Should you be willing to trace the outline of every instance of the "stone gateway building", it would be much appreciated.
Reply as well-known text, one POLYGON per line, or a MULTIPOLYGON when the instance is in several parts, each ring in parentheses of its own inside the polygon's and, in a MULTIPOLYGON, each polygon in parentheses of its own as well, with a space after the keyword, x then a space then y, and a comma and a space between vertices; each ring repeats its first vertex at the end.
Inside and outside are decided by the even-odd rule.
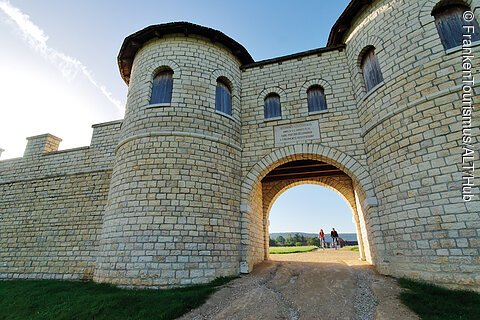
POLYGON ((416 278, 475 289, 480 288, 480 207, 478 181, 468 178, 468 166, 480 167, 477 152, 467 158, 469 145, 478 148, 479 125, 472 103, 479 98, 471 81, 478 68, 475 58, 462 63, 462 56, 480 56, 477 20, 466 12, 480 13, 478 1, 352 0, 331 30, 327 47, 256 62, 243 46, 219 31, 185 22, 152 25, 125 38, 118 57, 121 76, 129 87, 124 120, 93 125, 93 136, 89 147, 57 151, 61 139, 49 134, 30 137, 23 158, 0 161, 0 277, 4 279, 29 278, 86 279, 126 286, 169 287, 209 282, 217 277, 249 272, 268 256, 268 216, 272 203, 285 189, 304 183, 322 184, 338 192, 350 206, 356 223, 361 257, 374 265, 381 274, 416 278))

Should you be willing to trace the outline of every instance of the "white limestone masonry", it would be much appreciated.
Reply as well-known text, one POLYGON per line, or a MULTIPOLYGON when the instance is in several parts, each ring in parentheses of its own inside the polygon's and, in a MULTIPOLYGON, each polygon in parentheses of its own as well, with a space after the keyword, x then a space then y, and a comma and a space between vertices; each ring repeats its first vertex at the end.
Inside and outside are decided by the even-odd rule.
MULTIPOLYGON (((58 151, 61 139, 49 134, 30 137, 23 158, 0 161, 0 278, 87 279, 129 287, 174 287, 208 282, 218 277, 248 272, 258 263, 268 258, 268 215, 273 201, 285 190, 301 183, 315 183, 331 188, 344 198, 351 208, 358 234, 361 258, 373 264, 380 273, 426 280, 445 285, 480 290, 480 206, 478 185, 472 189, 477 198, 469 202, 462 201, 461 191, 461 50, 444 52, 431 12, 440 0, 377 0, 365 5, 354 16, 339 45, 262 62, 246 62, 248 54, 231 39, 217 31, 189 24, 190 32, 169 31, 175 24, 159 25, 152 38, 141 32, 134 34, 135 39, 122 49, 118 64, 129 88, 124 120, 95 125, 90 147, 58 151), (324 177, 262 182, 263 178, 277 166, 300 160, 318 160, 334 166, 346 174, 339 177, 324 177), (362 53, 369 46, 374 46, 384 79, 373 91, 366 93, 359 62, 362 53), (149 105, 153 76, 165 66, 173 71, 172 102, 165 104, 149 105), (215 111, 216 80, 220 77, 227 78, 232 92, 232 116, 215 111), (320 85, 325 91, 327 111, 308 113, 306 91, 313 85, 320 85), (279 94, 281 103, 281 117, 264 120, 264 98, 270 93, 279 94)), ((478 145, 479 117, 474 114, 472 136, 478 145)), ((478 17, 479 1, 466 1, 478 17)), ((473 55, 480 56, 480 47, 473 47, 473 55)))

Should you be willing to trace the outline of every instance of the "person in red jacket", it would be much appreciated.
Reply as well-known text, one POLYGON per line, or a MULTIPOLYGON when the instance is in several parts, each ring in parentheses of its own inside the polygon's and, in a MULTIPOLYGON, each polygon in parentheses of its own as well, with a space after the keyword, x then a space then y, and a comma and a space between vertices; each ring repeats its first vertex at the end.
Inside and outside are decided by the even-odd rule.
POLYGON ((319 236, 320 241, 321 245, 321 246, 323 249, 324 251, 325 249, 325 235, 323 229, 320 229, 319 236))

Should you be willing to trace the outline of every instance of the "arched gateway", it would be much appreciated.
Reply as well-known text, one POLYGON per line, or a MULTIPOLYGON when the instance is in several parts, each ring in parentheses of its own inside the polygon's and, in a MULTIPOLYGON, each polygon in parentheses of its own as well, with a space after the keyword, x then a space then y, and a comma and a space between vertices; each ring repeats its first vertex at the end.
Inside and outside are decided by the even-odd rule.
MULTIPOLYGON (((331 30, 327 47, 256 62, 242 45, 219 31, 182 21, 150 26, 125 38, 118 57, 119 72, 129 88, 124 120, 94 125, 92 141, 89 147, 57 151, 61 139, 49 134, 30 137, 23 158, 0 161, 0 278, 36 278, 87 279, 126 286, 169 287, 208 282, 222 276, 248 272, 268 256, 267 216, 271 203, 281 191, 297 183, 312 182, 329 186, 341 194, 352 207, 363 257, 384 274, 403 276, 477 289, 480 285, 479 189, 472 168, 480 167, 463 141, 476 141, 479 134, 474 105, 479 96, 462 85, 462 52, 480 57, 479 47, 474 43, 463 49, 438 22, 469 8, 478 16, 476 1, 352 0, 331 30), (447 6, 457 6, 456 10, 443 10, 447 6)), ((453 28, 461 27, 456 17, 453 28)))
POLYGON ((381 234, 377 240, 373 231, 378 223, 377 202, 368 172, 356 161, 351 157, 335 149, 317 144, 296 144, 298 145, 279 148, 267 155, 250 169, 242 185, 242 202, 241 206, 242 214, 242 271, 246 272, 251 270, 253 266, 268 257, 268 213, 271 206, 274 201, 282 191, 297 184, 309 182, 324 185, 333 189, 343 196, 352 210, 358 237, 361 257, 371 263, 375 263, 377 259, 374 242, 382 243, 381 234), (272 177, 272 172, 282 167, 286 170, 272 177))

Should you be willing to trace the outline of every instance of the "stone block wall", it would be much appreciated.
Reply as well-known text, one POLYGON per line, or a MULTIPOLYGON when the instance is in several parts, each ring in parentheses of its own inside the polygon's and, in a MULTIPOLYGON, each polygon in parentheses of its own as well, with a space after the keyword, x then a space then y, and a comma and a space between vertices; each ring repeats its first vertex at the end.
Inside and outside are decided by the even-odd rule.
MULTIPOLYGON (((265 63, 259 62, 245 67, 242 76, 242 168, 244 185, 253 185, 253 188, 242 188, 242 199, 245 211, 243 215, 249 220, 243 236, 247 247, 247 262, 255 264, 264 260, 269 239, 265 235, 268 221, 264 215, 262 196, 266 196, 259 182, 271 170, 285 162, 302 159, 318 159, 334 165, 354 176, 352 169, 368 168, 363 139, 361 135, 362 130, 353 91, 346 53, 343 46, 303 55, 297 58, 287 58, 265 63), (275 144, 274 131, 276 126, 312 121, 318 121, 320 138, 307 141, 308 146, 301 144, 275 144), (327 106, 327 111, 309 113, 307 103, 307 89, 313 85, 319 85, 324 88, 327 106), (281 119, 264 119, 264 98, 271 92, 277 93, 280 97, 282 115, 281 119), (257 234, 262 229, 263 238, 257 234), (352 158, 346 161, 346 155, 352 158), (254 170, 258 165, 259 171, 254 170)), ((364 227, 365 242, 376 243, 383 243, 383 236, 378 230, 379 219, 374 207, 365 208, 364 227)), ((362 204, 366 199, 366 191, 372 189, 372 182, 366 178, 358 177, 356 183, 359 188, 365 187, 364 191, 360 192, 362 204)), ((375 261, 376 255, 369 254, 369 262, 375 261)), ((374 192, 369 196, 375 198, 374 192)))
POLYGON ((27 138, 28 142, 23 156, 29 156, 46 153, 50 152, 57 151, 60 143, 61 139, 50 134, 44 134, 42 135, 34 136, 27 138))
POLYGON ((221 276, 238 274, 240 262, 240 176, 241 172, 240 99, 241 86, 240 77, 240 61, 220 45, 198 36, 168 35, 145 44, 136 54, 130 79, 126 114, 117 148, 116 161, 112 176, 109 203, 105 210, 100 250, 94 280, 128 286, 168 287, 204 283, 221 276), (171 103, 149 104, 153 78, 157 71, 169 67, 173 72, 173 90, 171 103), (232 116, 225 115, 215 111, 215 90, 219 76, 228 79, 232 92, 232 116))
MULTIPOLYGON (((48 139, 51 135, 42 135, 28 141, 37 140, 37 152, 27 152, 23 158, 0 161, 0 278, 65 279, 92 279, 97 254, 98 238, 102 223, 103 210, 106 203, 110 182, 113 148, 121 122, 95 125, 93 139, 99 142, 94 146, 70 150, 51 152, 44 146, 49 144, 48 139)), ((26 150, 34 150, 28 146, 26 150)))
MULTIPOLYGON (((24 158, 0 161, 0 278, 89 278, 94 271, 94 280, 128 286, 170 287, 207 282, 217 277, 250 270, 267 256, 268 237, 267 210, 279 189, 262 183, 262 178, 279 165, 298 160, 318 160, 337 167, 349 177, 349 184, 331 180, 321 181, 341 191, 353 208, 364 256, 384 274, 411 277, 474 288, 480 285, 480 201, 463 202, 461 192, 462 179, 461 110, 461 49, 457 48, 446 52, 440 42, 431 13, 438 0, 376 0, 358 12, 343 40, 344 44, 271 60, 242 65, 239 57, 248 53, 214 30, 201 30, 212 38, 191 34, 161 34, 161 28, 135 52, 132 62, 125 121, 95 125, 90 147, 56 152, 60 139, 50 135, 31 137, 24 158), (360 63, 363 52, 370 46, 374 47, 385 81, 366 93, 360 63), (283 143, 274 141, 277 126, 301 124, 307 121, 318 123, 319 137, 283 143), (163 68, 173 70, 173 91, 171 104, 149 104, 154 75, 163 68), (232 92, 232 116, 215 111, 216 80, 220 77, 227 79, 232 92), (308 113, 307 90, 312 85, 322 85, 326 96, 327 111, 308 113), (264 99, 270 92, 280 95, 282 117, 264 120, 264 99)), ((473 117, 472 137, 479 136, 478 117, 473 117)), ((466 1, 478 15, 479 1, 466 1)), ((479 46, 474 46, 473 55, 480 55, 479 46)), ((135 34, 141 39, 149 30, 135 34)), ((479 195, 478 186, 472 192, 479 195)))
POLYGON ((347 57, 344 49, 340 48, 304 56, 300 58, 287 59, 265 64, 259 63, 246 67, 242 74, 242 141, 244 150, 242 167, 245 174, 257 162, 277 148, 282 146, 276 146, 274 140, 274 127, 280 125, 298 123, 311 120, 318 121, 320 130, 320 138, 307 142, 320 144, 337 149, 353 157, 363 165, 367 164, 361 135, 362 130, 352 89, 347 57), (324 88, 327 106, 327 111, 308 113, 307 98, 307 89, 313 85, 319 85, 324 88), (271 91, 280 95, 282 118, 273 120, 264 119, 264 99, 271 91))
MULTIPOLYGON (((345 39, 354 92, 366 147, 368 166, 375 185, 381 214, 379 226, 386 242, 377 249, 383 251, 383 259, 378 262, 377 266, 381 272, 397 276, 405 276, 433 281, 474 287, 480 285, 480 245, 480 200, 464 202, 461 195, 462 181, 461 174, 462 170, 461 103, 462 79, 461 48, 445 51, 440 41, 431 11, 439 1, 394 0, 390 1, 376 1, 357 17, 345 39), (362 50, 367 46, 374 46, 384 78, 384 83, 370 93, 365 92, 359 63, 362 50)), ((478 117, 474 117, 476 123, 473 136, 478 137, 479 132, 478 117)), ((473 55, 480 56, 479 46, 473 48, 473 55)), ((478 5, 478 1, 471 1, 471 6, 474 10, 478 5)))

